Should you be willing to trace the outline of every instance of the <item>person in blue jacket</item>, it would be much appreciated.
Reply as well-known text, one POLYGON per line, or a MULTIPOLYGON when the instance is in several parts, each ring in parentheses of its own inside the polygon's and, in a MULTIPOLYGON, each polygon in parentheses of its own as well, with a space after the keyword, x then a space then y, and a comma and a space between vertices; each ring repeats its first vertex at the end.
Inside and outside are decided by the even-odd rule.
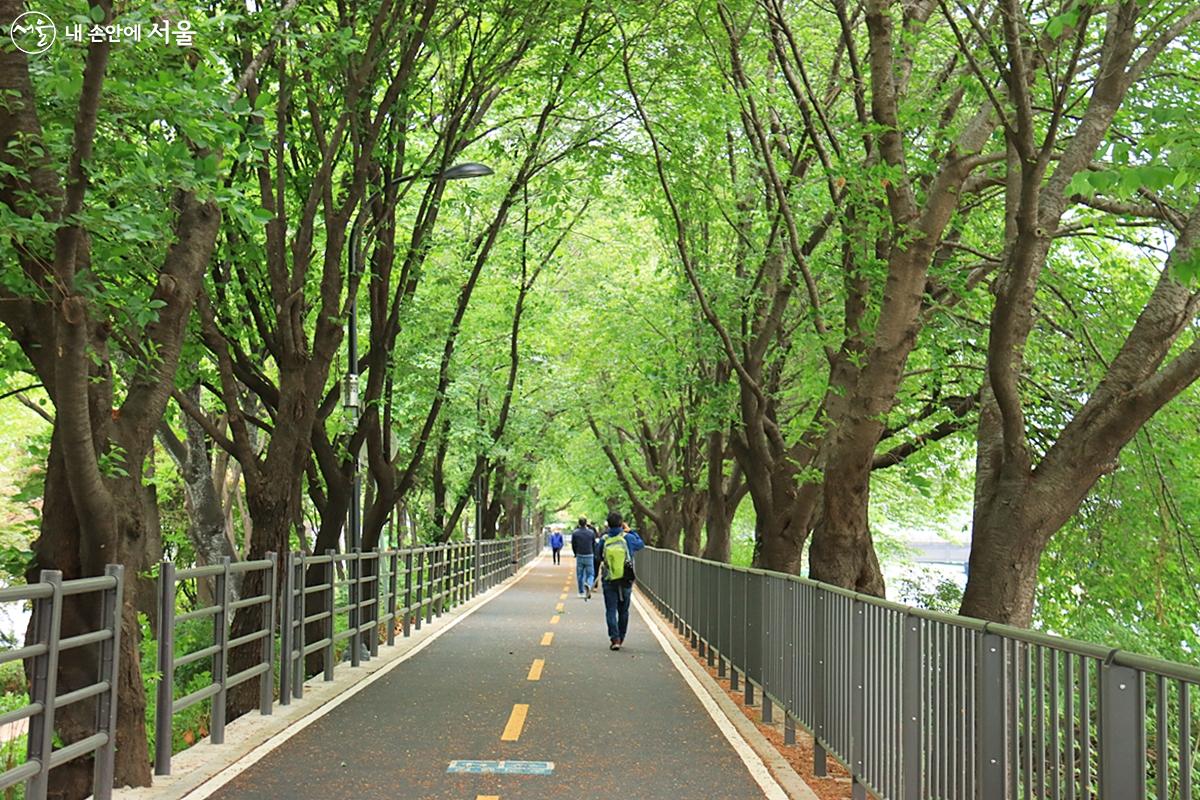
POLYGON ((617 651, 622 646, 627 633, 633 580, 633 554, 645 547, 645 543, 636 531, 631 531, 618 512, 611 512, 607 518, 608 530, 601 542, 601 551, 620 545, 610 544, 610 540, 619 537, 623 538, 627 554, 624 574, 619 578, 610 578, 608 566, 605 559, 601 559, 603 593, 605 602, 607 630, 610 641, 610 650, 617 651))
POLYGON ((564 545, 564 540, 562 534, 555 530, 550 537, 549 543, 552 549, 553 564, 561 564, 561 559, 560 553, 564 545))

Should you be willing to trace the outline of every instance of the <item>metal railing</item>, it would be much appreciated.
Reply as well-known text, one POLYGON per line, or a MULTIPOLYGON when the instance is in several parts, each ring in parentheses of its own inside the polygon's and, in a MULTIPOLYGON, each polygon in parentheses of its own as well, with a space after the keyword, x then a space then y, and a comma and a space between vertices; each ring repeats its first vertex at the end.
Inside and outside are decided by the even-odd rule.
POLYGON ((777 705, 784 713, 785 741, 794 743, 797 722, 813 734, 815 774, 824 776, 829 752, 851 772, 855 799, 872 795, 890 800, 1033 800, 1192 800, 1200 780, 1200 707, 1193 699, 1200 680, 1199 668, 1009 626, 912 608, 794 576, 730 566, 647 547, 637 558, 638 584, 698 652, 738 691, 740 678, 747 704, 760 692, 763 719, 770 722, 777 705))
POLYGON ((32 640, 23 647, 0 651, 0 664, 21 659, 31 659, 30 703, 0 715, 0 726, 29 718, 26 762, 0 774, 0 791, 24 781, 27 800, 45 800, 51 769, 80 757, 94 754, 93 789, 95 800, 109 800, 113 783, 123 577, 123 567, 110 564, 102 576, 63 582, 60 571, 42 570, 38 583, 0 589, 0 602, 32 601, 32 640), (96 706, 96 733, 53 750, 56 712, 66 706, 94 698, 96 706), (99 647, 95 683, 58 695, 57 679, 60 654, 85 646, 99 647), (62 639, 61 624, 64 598, 84 594, 98 594, 100 628, 62 639))
POLYGON ((155 775, 169 775, 173 743, 172 716, 211 697, 210 742, 223 744, 226 719, 226 698, 229 690, 255 677, 259 678, 260 710, 265 716, 271 714, 273 701, 274 658, 273 635, 277 560, 274 553, 268 553, 265 559, 233 563, 226 556, 220 564, 177 570, 171 561, 161 562, 158 586, 158 622, 157 663, 160 674, 156 697, 155 738, 155 775), (175 654, 177 625, 210 618, 211 622, 211 644, 184 654, 175 654), (175 670, 206 659, 210 662, 210 682, 182 697, 175 699, 175 670), (176 593, 181 583, 195 582, 197 597, 201 594, 200 581, 208 581, 212 603, 181 614, 176 613, 176 593), (233 616, 240 608, 265 606, 263 627, 231 639, 233 616), (228 674, 230 651, 261 640, 261 655, 257 662, 232 676, 228 674), (257 572, 262 594, 233 600, 233 585, 236 579, 249 586, 248 576, 257 572))
POLYGON ((276 580, 277 558, 272 553, 267 560, 176 570, 171 562, 162 562, 159 580, 160 615, 158 667, 161 674, 156 712, 155 774, 170 775, 172 748, 172 718, 175 713, 211 697, 210 743, 219 744, 224 741, 225 703, 228 690, 256 676, 260 679, 260 713, 270 715, 274 699, 274 660, 279 649, 279 704, 284 705, 303 697, 307 660, 318 653, 324 681, 334 680, 338 651, 343 648, 351 667, 378 655, 380 641, 393 646, 398 628, 403 638, 446 612, 507 579, 540 551, 534 536, 399 549, 313 555, 289 553, 282 558, 282 587, 276 580), (174 634, 178 623, 212 617, 212 643, 184 655, 175 654, 174 634), (213 603, 181 614, 175 614, 176 587, 183 581, 211 579, 213 603), (211 657, 211 683, 175 700, 176 668, 211 657), (233 611, 256 604, 267 605, 265 628, 235 639, 229 639, 233 611), (262 639, 262 660, 234 676, 226 676, 229 651, 262 639), (230 576, 263 571, 262 595, 232 601, 230 576), (277 620, 274 607, 276 592, 266 587, 277 587, 281 601, 277 620))

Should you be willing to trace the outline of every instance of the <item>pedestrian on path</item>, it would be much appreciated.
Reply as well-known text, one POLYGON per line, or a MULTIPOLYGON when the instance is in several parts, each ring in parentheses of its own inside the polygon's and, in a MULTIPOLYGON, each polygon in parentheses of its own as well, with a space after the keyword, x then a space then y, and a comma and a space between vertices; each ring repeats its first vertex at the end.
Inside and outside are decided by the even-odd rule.
POLYGON ((633 554, 645 546, 643 539, 625 523, 619 513, 611 512, 607 517, 608 531, 602 542, 603 557, 601 561, 603 592, 606 610, 606 621, 611 650, 616 651, 622 646, 627 632, 633 583, 635 578, 633 554))
POLYGON ((587 518, 580 518, 578 527, 571 534, 572 551, 576 559, 576 572, 578 595, 586 600, 590 599, 595 566, 592 531, 587 527, 587 518))
POLYGON ((561 563, 561 551, 564 545, 564 540, 562 534, 555 530, 550 537, 550 545, 552 549, 552 553, 553 563, 557 565, 561 563))

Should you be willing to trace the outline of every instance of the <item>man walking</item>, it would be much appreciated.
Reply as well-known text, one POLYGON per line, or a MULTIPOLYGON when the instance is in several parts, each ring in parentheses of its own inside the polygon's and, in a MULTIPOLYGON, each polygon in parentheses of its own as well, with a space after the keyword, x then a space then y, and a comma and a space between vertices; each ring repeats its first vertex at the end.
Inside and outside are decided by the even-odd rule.
POLYGON ((553 564, 557 565, 561 563, 561 558, 560 554, 564 544, 564 540, 562 534, 555 530, 551 535, 549 541, 552 551, 553 564))
POLYGON ((627 632, 634 574, 633 554, 645 546, 644 542, 636 532, 630 530, 618 512, 612 512, 607 517, 608 530, 602 542, 603 557, 601 562, 603 594, 606 608, 606 620, 611 650, 616 651, 622 646, 627 632))
POLYGON ((576 559, 576 571, 578 595, 586 600, 590 599, 592 582, 595 572, 595 562, 593 552, 593 532, 587 527, 587 518, 580 518, 578 527, 571 533, 571 543, 573 552, 576 559))

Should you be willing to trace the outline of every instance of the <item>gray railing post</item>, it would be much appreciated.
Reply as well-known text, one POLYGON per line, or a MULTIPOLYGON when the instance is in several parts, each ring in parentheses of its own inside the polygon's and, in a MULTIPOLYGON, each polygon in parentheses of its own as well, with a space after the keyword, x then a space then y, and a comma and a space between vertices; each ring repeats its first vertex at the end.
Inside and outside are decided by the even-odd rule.
POLYGON ((813 699, 814 719, 813 754, 814 776, 819 777, 827 777, 827 754, 822 741, 827 734, 827 713, 828 709, 826 677, 826 640, 827 614, 826 591, 818 588, 814 592, 816 606, 813 630, 813 640, 811 649, 813 688, 815 695, 813 699))
POLYGON ((460 599, 463 604, 470 599, 473 585, 473 574, 471 570, 471 562, 470 553, 471 547, 469 543, 464 541, 458 544, 459 560, 460 599))
POLYGON ((291 690, 293 698, 302 699, 307 667, 305 652, 307 636, 306 632, 307 600, 306 588, 307 580, 307 570, 304 552, 294 554, 293 561, 296 572, 293 578, 293 589, 296 595, 290 602, 294 602, 293 613, 295 628, 294 637, 297 655, 292 677, 293 683, 291 690))
POLYGON ((402 636, 407 638, 411 635, 412 599, 413 565, 413 554, 412 550, 408 550, 405 554, 405 583, 403 609, 402 636))
POLYGON ((413 597, 413 627, 415 631, 420 631, 423 623, 424 611, 422 600, 423 588, 425 584, 424 570, 425 564, 425 551, 423 547, 415 550, 413 561, 414 570, 413 575, 414 586, 413 597))
POLYGON ((862 600, 856 599, 852 601, 851 635, 850 702, 851 749, 850 760, 852 782, 852 800, 866 800, 867 795, 861 779, 865 772, 864 758, 865 742, 865 667, 866 653, 865 608, 862 600))
POLYGON ((387 615, 389 619, 386 634, 386 642, 389 647, 395 644, 395 628, 397 620, 397 601, 399 557, 398 551, 392 550, 389 554, 389 578, 387 615))
POLYGON ((437 618, 442 615, 446 598, 445 573, 445 545, 435 546, 431 554, 431 582, 433 587, 432 596, 436 598, 433 608, 433 617, 437 618))
POLYGON ((336 566, 333 560, 336 554, 333 549, 327 549, 325 555, 330 557, 325 569, 327 602, 325 609, 328 613, 325 626, 327 643, 323 650, 324 682, 334 681, 334 650, 336 591, 336 566))
POLYGON ((482 579, 483 581, 482 556, 482 540, 476 539, 474 543, 474 559, 475 563, 474 580, 474 593, 477 597, 483 590, 482 579))
POLYGON ((57 689, 57 675, 62 605, 62 572, 55 570, 41 570, 39 582, 52 584, 52 595, 35 601, 34 624, 36 642, 46 646, 46 652, 34 659, 32 680, 30 687, 30 702, 42 705, 42 711, 30 718, 27 739, 27 758, 38 762, 40 769, 27 783, 26 796, 30 800, 46 800, 54 731, 57 689))
POLYGON ((213 682, 220 687, 211 702, 211 716, 210 743, 215 744, 223 744, 226 718, 227 677, 228 661, 229 593, 230 557, 223 557, 222 561, 223 571, 216 576, 215 600, 220 603, 220 609, 214 616, 213 628, 214 644, 217 650, 213 657, 213 682))
MULTIPOLYGON (((745 590, 746 636, 744 682, 743 700, 748 707, 754 704, 755 691, 751 676, 754 671, 762 665, 762 650, 763 644, 761 636, 762 601, 761 580, 755 580, 760 577, 752 573, 746 573, 744 583, 745 590)), ((680 557, 681 567, 681 575, 685 573, 681 566, 685 563, 680 557)))
POLYGON ((1105 798, 1124 798, 1138 800, 1145 797, 1145 747, 1142 741, 1145 729, 1145 692, 1143 675, 1138 670, 1113 663, 1111 657, 1100 668, 1100 797, 1105 798))
POLYGON ((350 648, 350 663, 353 668, 360 665, 361 634, 358 632, 361 625, 360 601, 361 597, 361 586, 360 582, 362 574, 361 551, 357 548, 353 548, 349 553, 348 565, 349 569, 348 586, 348 596, 350 607, 348 624, 353 635, 349 638, 350 648))
POLYGON ((114 588, 104 591, 102 598, 102 627, 112 632, 111 638, 99 644, 100 681, 107 682, 109 689, 97 697, 96 730, 106 734, 106 742, 95 752, 93 778, 94 800, 110 800, 114 781, 115 753, 119 672, 120 666, 120 637, 123 618, 123 567, 119 565, 107 565, 105 575, 115 579, 114 588))
POLYGON ((1005 800, 1008 777, 1006 759, 1005 687, 1004 675, 1005 667, 1004 642, 1002 637, 986 631, 979 639, 978 664, 975 691, 975 737, 978 749, 976 754, 978 774, 979 800, 1005 800))
POLYGON ((921 700, 922 660, 920 619, 911 613, 904 616, 901 649, 902 684, 901 689, 901 734, 902 800, 920 800, 922 783, 921 720, 921 700))
POLYGON ((280 706, 290 705, 292 689, 292 675, 294 644, 294 609, 295 559, 293 553, 289 551, 284 556, 284 582, 280 612, 280 706))
POLYGON ((435 582, 435 593, 437 598, 435 616, 440 617, 444 612, 447 600, 446 564, 448 545, 442 545, 435 550, 436 554, 434 572, 437 576, 435 582))
POLYGON ((382 585, 381 580, 381 557, 378 547, 371 549, 371 557, 368 561, 369 566, 371 593, 371 601, 367 607, 370 611, 369 619, 371 626, 367 633, 369 644, 367 651, 370 658, 378 657, 380 613, 380 593, 382 585))
POLYGON ((277 587, 278 581, 278 555, 274 552, 268 552, 265 557, 271 561, 271 566, 265 571, 264 580, 266 584, 265 588, 268 598, 264 615, 264 628, 267 632, 262 645, 262 656, 267 668, 260 677, 260 714, 271 715, 273 711, 274 679, 274 637, 277 587))
POLYGON ((172 748, 172 722, 174 683, 174 611, 175 568, 173 562, 164 560, 160 565, 158 593, 158 671, 160 675, 156 693, 155 736, 155 775, 170 775, 172 748))
POLYGON ((373 581, 371 582, 372 590, 371 615, 372 625, 369 635, 370 642, 369 653, 372 658, 378 657, 379 645, 379 628, 381 620, 381 593, 383 589, 381 581, 382 567, 382 555, 378 547, 372 549, 373 556, 371 560, 373 581))

